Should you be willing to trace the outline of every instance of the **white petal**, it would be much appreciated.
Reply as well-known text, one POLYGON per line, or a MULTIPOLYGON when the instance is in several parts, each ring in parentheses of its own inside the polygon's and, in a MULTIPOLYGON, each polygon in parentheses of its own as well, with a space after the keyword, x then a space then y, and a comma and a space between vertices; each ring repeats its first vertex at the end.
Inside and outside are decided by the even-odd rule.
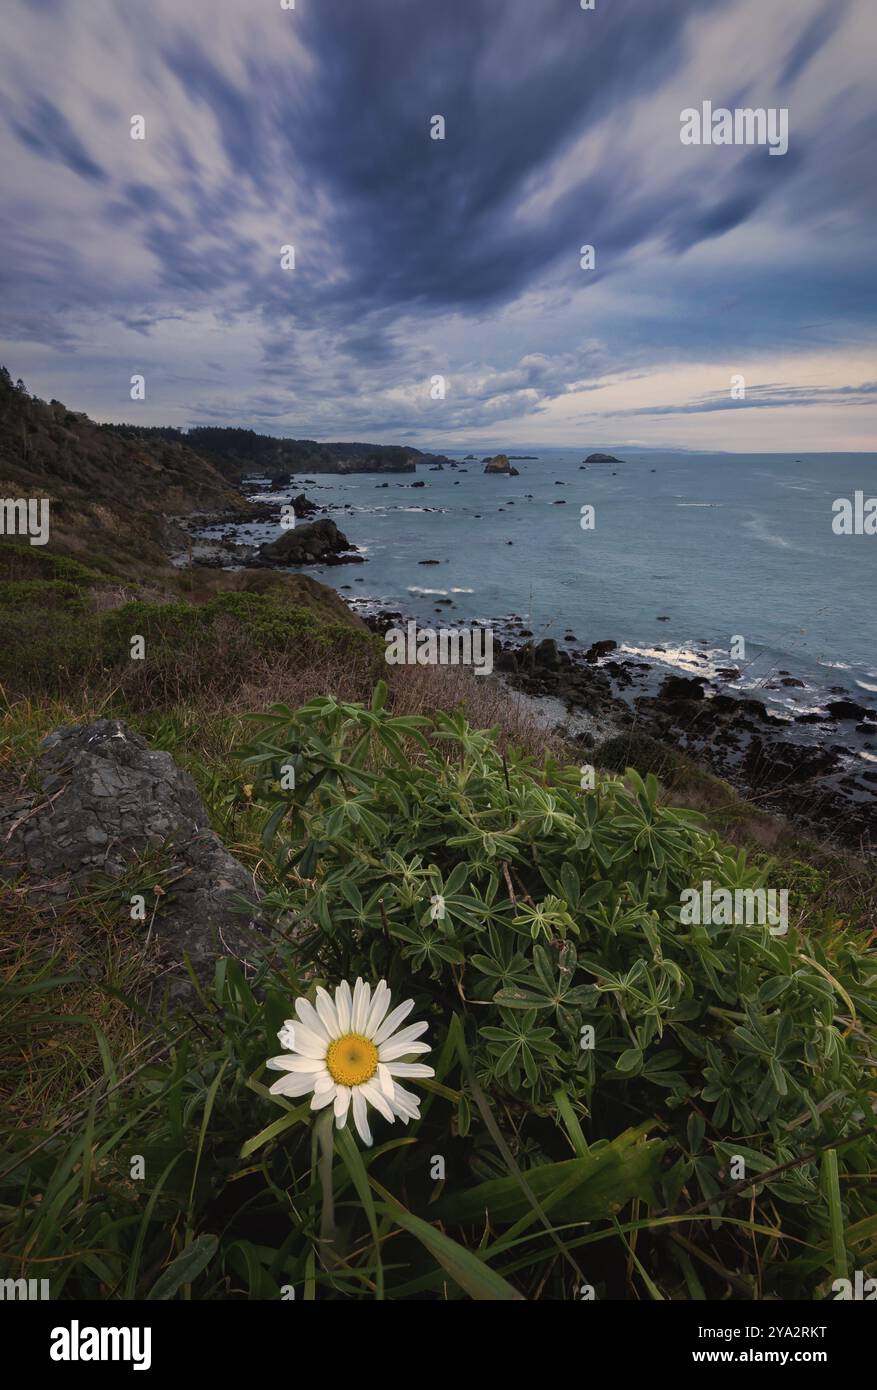
POLYGON ((399 1030, 384 1040, 387 1044, 393 1044, 400 1042, 412 1041, 420 1037, 420 1035, 426 1031, 429 1025, 427 1021, 417 1022, 399 1030))
POLYGON ((420 1099, 397 1083, 394 1096, 390 1102, 391 1108, 407 1123, 408 1118, 417 1120, 421 1117, 419 1111, 420 1099))
POLYGON ((354 988, 351 1030, 355 1033, 362 1034, 368 1015, 371 999, 371 988, 358 977, 354 988))
POLYGON ((409 1055, 428 1053, 433 1049, 428 1043, 405 1041, 398 1043, 391 1039, 390 1041, 381 1045, 379 1049, 379 1057, 381 1061, 388 1062, 409 1055))
POLYGON ((364 1031, 365 1036, 372 1038, 386 1014, 391 998, 391 992, 384 980, 380 980, 375 989, 364 1031))
POLYGON ((382 1093, 388 1098, 392 1098, 395 1088, 395 1084, 390 1073, 385 1065, 379 1063, 377 1070, 377 1075, 382 1093))
POLYGON ((372 1082, 365 1082, 359 1088, 367 1101, 390 1123, 394 1122, 394 1114, 387 1101, 382 1095, 377 1085, 372 1082))
POLYGON ((301 1024, 295 1028, 295 1051, 304 1056, 325 1058, 328 1046, 328 1042, 301 1024))
POLYGON ((334 1103, 334 1112, 336 1120, 336 1125, 338 1129, 343 1128, 346 1124, 351 1098, 351 1088, 339 1084, 336 1088, 334 1103))
POLYGON ((397 1006, 386 1018, 372 1039, 378 1045, 387 1039, 410 1012, 414 1005, 414 999, 409 999, 397 1006))
POLYGON ((372 1145, 373 1141, 367 1118, 367 1104, 360 1087, 354 1087, 352 1093, 352 1102, 354 1123, 362 1141, 368 1146, 372 1145))
POLYGON ((335 1004, 342 1035, 351 1031, 352 1002, 349 982, 345 980, 337 988, 335 994, 335 1004))
POLYGON ((281 1046, 291 1051, 295 1049, 295 1028, 296 1026, 294 1018, 285 1020, 282 1028, 278 1031, 277 1036, 281 1046))
POLYGON ((387 1064, 391 1076, 416 1077, 429 1077, 434 1076, 434 1069, 421 1063, 392 1062, 387 1064))
POLYGON ((318 1075, 314 1083, 314 1090, 316 1094, 321 1094, 327 1090, 332 1090, 333 1094, 337 1083, 328 1071, 325 1071, 318 1075))
POLYGON ((310 1001, 301 996, 296 1000, 295 1008, 301 1022, 319 1037, 329 1041, 329 1036, 322 1022, 310 1001))
POLYGON ((337 1013, 334 1003, 328 993, 322 986, 318 986, 316 992, 316 1010, 330 1039, 337 1039, 341 1034, 337 1013))
POLYGON ((293 1058, 292 1054, 285 1053, 278 1056, 268 1059, 266 1063, 267 1067, 271 1070, 278 1071, 289 1071, 293 1070, 292 1064, 293 1058))
POLYGON ((296 1097, 307 1094, 313 1088, 313 1077, 299 1074, 287 1073, 271 1085, 269 1089, 270 1094, 296 1097))
POLYGON ((420 1096, 408 1090, 398 1083, 396 1083, 395 1090, 395 1098, 401 1104, 418 1113, 421 1100, 420 1096))
POLYGON ((404 1102, 395 1096, 389 1103, 395 1114, 407 1125, 410 1119, 420 1119, 419 1110, 411 1106, 408 1102, 404 1102))
POLYGON ((294 1054, 289 1057, 286 1069, 293 1072, 304 1073, 318 1073, 323 1071, 325 1067, 325 1058, 311 1058, 294 1054))
POLYGON ((320 1093, 315 1093, 312 1099, 310 1109, 315 1110, 322 1109, 334 1101, 334 1090, 330 1090, 320 1093))

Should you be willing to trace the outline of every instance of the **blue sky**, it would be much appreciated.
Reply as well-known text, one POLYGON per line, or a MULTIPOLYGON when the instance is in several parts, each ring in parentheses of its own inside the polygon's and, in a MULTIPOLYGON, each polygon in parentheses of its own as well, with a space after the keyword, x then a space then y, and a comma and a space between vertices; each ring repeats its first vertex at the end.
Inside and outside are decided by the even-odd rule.
POLYGON ((872 76, 877 56, 877 7, 867 0, 598 0, 590 12, 571 0, 296 0, 293 11, 267 0, 5 0, 0 109, 0 163, 3 169, 0 359, 42 397, 54 396, 101 419, 177 424, 226 423, 303 437, 405 441, 448 450, 458 444, 648 445, 737 451, 874 448, 876 404, 872 76), (680 113, 707 99, 715 106, 788 108, 789 153, 775 158, 762 146, 683 146, 680 113), (130 400, 132 374, 146 377, 146 400, 130 400), (596 269, 581 269, 580 246, 595 246, 596 269), (743 375, 746 399, 731 400, 731 376, 743 375), (432 116, 445 117, 445 140, 430 139, 432 116), (145 118, 146 139, 129 138, 133 115, 145 118), (295 269, 281 269, 281 246, 295 246, 295 269), (437 375, 447 383, 443 400, 429 390, 437 375))

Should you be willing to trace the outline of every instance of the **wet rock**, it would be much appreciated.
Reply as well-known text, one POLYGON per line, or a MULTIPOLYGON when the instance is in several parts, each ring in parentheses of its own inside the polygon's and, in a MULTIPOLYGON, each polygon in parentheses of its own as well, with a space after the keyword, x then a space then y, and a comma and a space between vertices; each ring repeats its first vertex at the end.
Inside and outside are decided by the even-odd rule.
POLYGON ((295 517, 301 519, 316 514, 318 506, 302 492, 292 499, 292 505, 295 517))
POLYGON ((834 719, 845 720, 867 720, 873 717, 873 712, 858 703, 847 699, 829 702, 826 707, 828 712, 834 719))
POLYGON ((658 692, 657 699, 665 701, 694 700, 703 700, 705 680, 701 677, 689 678, 672 675, 665 678, 658 692))
POLYGON ((815 748, 774 739, 768 745, 760 737, 754 737, 747 751, 744 768, 754 786, 782 787, 801 783, 835 770, 839 763, 839 757, 834 749, 815 748))
POLYGON ((559 653, 556 642, 552 639, 546 638, 539 642, 534 651, 534 662, 537 666, 555 669, 560 665, 559 653))
POLYGON ((590 663, 595 663, 603 656, 616 649, 618 645, 616 641, 608 639, 593 643, 584 654, 584 660, 590 663))
POLYGON ((259 558, 270 563, 285 565, 302 565, 312 563, 338 563, 346 560, 363 558, 345 555, 351 548, 350 542, 330 518, 286 530, 274 541, 263 543, 259 548, 259 558))

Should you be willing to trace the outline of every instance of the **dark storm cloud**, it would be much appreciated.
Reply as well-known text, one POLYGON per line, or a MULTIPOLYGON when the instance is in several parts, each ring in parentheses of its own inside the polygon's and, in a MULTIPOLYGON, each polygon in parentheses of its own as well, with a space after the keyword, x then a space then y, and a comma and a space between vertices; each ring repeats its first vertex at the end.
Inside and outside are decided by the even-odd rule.
POLYGON ((838 25, 848 12, 849 6, 848 0, 832 0, 831 4, 826 6, 821 13, 817 14, 793 43, 779 77, 779 89, 786 87, 796 80, 833 34, 838 25))
POLYGON ((202 43, 193 39, 178 39, 164 47, 164 59, 168 68, 176 77, 187 93, 204 103, 219 123, 225 152, 232 168, 239 178, 252 180, 258 186, 265 188, 265 171, 262 164, 264 123, 267 114, 260 98, 260 72, 254 67, 249 71, 247 83, 239 85, 224 75, 208 55, 202 43))
POLYGON ((575 186, 546 219, 524 227, 515 221, 515 208, 530 178, 613 111, 621 134, 630 97, 654 91, 682 58, 689 19, 715 8, 718 0, 657 0, 647 5, 620 4, 604 10, 597 21, 566 0, 446 0, 441 4, 395 0, 380 6, 350 6, 346 0, 326 0, 305 12, 305 37, 321 75, 291 128, 290 143, 310 182, 329 196, 332 237, 348 258, 355 290, 365 299, 375 295, 388 302, 472 309, 515 294, 578 241, 583 224, 595 226, 610 256, 615 235, 622 249, 653 232, 655 209, 620 185, 616 168, 575 186), (429 139, 429 119, 438 113, 446 119, 446 140, 429 139))
POLYGON ((35 95, 26 114, 22 119, 13 121, 13 127, 21 142, 31 150, 52 161, 61 162, 83 178, 97 182, 105 182, 107 174, 91 157, 64 114, 47 98, 41 95, 35 95))
MULTIPOLYGON (((850 104, 840 62, 830 121, 810 121, 793 106, 799 86, 859 0, 802 0, 781 32, 771 25, 767 66, 752 34, 756 78, 737 62, 720 74, 710 53, 707 92, 697 86, 680 100, 736 105, 792 104, 792 143, 781 159, 762 149, 683 150, 678 139, 680 99, 677 80, 719 25, 752 22, 753 0, 598 0, 597 12, 584 12, 575 0, 300 0, 294 12, 280 12, 276 0, 245 13, 231 0, 153 0, 147 7, 128 0, 33 0, 15 6, 28 61, 9 65, 2 106, 25 189, 0 226, 8 253, 2 305, 4 331, 34 342, 78 346, 82 365, 95 342, 112 358, 111 334, 136 334, 135 356, 156 344, 163 378, 190 382, 200 332, 212 332, 209 353, 240 335, 241 359, 212 358, 223 399, 191 402, 201 417, 281 420, 292 408, 337 434, 342 418, 387 431, 408 421, 441 432, 534 414, 565 395, 592 391, 612 370, 630 373, 671 353, 676 361, 706 360, 755 342, 769 350, 789 331, 789 305, 806 304, 807 317, 840 320, 840 333, 866 312, 858 258, 846 276, 814 232, 812 264, 806 266, 806 230, 830 216, 829 241, 860 236, 870 195, 861 177, 871 134, 860 105, 850 104), (784 240, 763 236, 761 260, 736 277, 715 248, 773 220, 799 238, 799 259, 788 265, 784 240), (447 372, 451 385, 440 412, 429 403, 429 378, 447 372), (145 111, 149 138, 139 147, 127 137, 134 111, 145 111), (585 277, 578 267, 578 246, 598 246, 598 269, 585 277), (296 273, 279 270, 280 245, 296 244, 296 273), (446 119, 446 140, 429 139, 432 116, 446 119)), ((665 407, 669 414, 728 408, 718 402, 665 407)), ((765 392, 752 405, 786 404, 765 392)))

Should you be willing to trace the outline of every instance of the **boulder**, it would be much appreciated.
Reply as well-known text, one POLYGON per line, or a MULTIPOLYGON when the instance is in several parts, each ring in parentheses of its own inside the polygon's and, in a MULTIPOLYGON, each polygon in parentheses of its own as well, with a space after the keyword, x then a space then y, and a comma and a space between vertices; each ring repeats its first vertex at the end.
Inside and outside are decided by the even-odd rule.
POLYGON ((283 531, 277 539, 262 544, 259 548, 259 556, 262 560, 283 565, 298 565, 312 563, 338 563, 338 557, 351 549, 350 542, 331 519, 324 518, 317 521, 283 531))
POLYGON ((830 701, 826 707, 828 712, 834 719, 843 720, 855 720, 860 721, 874 718, 873 713, 865 707, 849 699, 830 701))
POLYGON ((595 663, 603 656, 616 649, 618 644, 613 640, 604 640, 593 643, 585 653, 583 658, 589 663, 595 663))
POLYGON ((233 858, 212 829, 192 778, 165 752, 153 749, 120 720, 101 719, 91 724, 58 728, 43 741, 39 760, 40 789, 0 814, 0 840, 3 874, 25 874, 34 881, 33 897, 59 903, 97 879, 125 879, 125 892, 137 895, 137 865, 148 855, 143 890, 147 916, 142 925, 145 950, 156 967, 156 990, 177 1003, 189 997, 192 988, 183 960, 187 955, 200 982, 210 983, 217 958, 232 955, 247 966, 265 949, 265 939, 252 915, 236 909, 258 897, 251 875, 233 858), (168 868, 162 896, 153 895, 149 876, 158 864, 168 868))
POLYGON ((664 680, 658 692, 658 699, 664 701, 691 700, 704 700, 704 678, 689 678, 671 675, 664 680))
POLYGON ((560 665, 560 660, 556 642, 552 639, 546 638, 538 643, 534 652, 534 661, 537 666, 555 669, 560 665))
POLYGON ((314 502, 307 498, 303 492, 292 499, 292 505, 296 519, 313 515, 318 511, 318 507, 314 502))

